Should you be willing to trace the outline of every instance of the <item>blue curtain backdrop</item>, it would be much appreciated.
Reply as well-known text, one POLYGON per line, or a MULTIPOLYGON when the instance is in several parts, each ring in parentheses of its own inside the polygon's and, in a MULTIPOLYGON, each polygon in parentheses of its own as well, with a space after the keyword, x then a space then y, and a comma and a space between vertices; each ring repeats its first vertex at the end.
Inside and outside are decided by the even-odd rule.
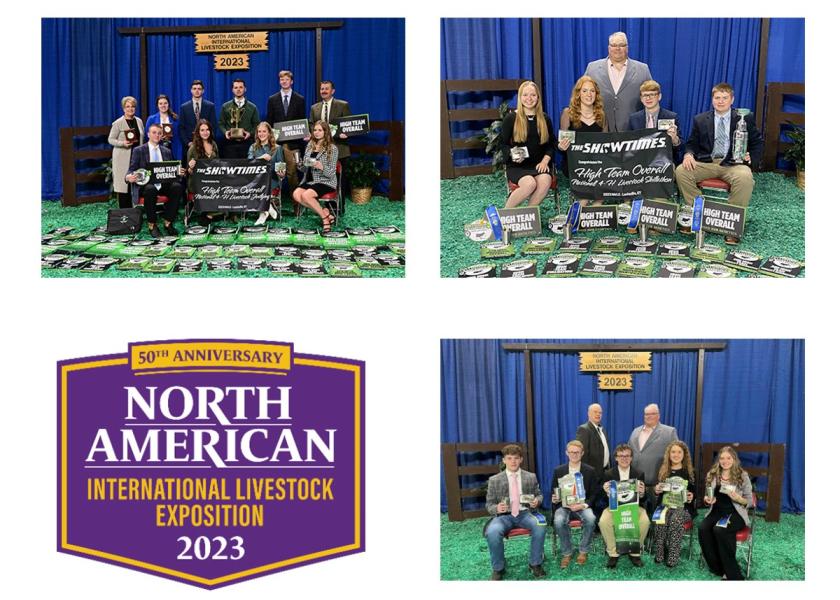
MULTIPOLYGON (((574 83, 584 72, 588 62, 607 57, 608 36, 615 31, 624 31, 628 36, 630 57, 647 63, 663 91, 662 105, 680 114, 684 137, 689 135, 693 115, 710 109, 711 86, 721 81, 728 81, 736 92, 736 106, 755 110, 761 19, 675 19, 605 18, 601 19, 541 19, 544 106, 556 129, 562 109, 567 106, 574 83)), ((531 19, 443 19, 442 26, 441 74, 443 79, 494 78, 533 78, 531 19)), ((804 19, 771 19, 766 81, 804 81, 804 19)), ((452 94, 450 98, 450 108, 494 107, 508 97, 452 94)), ((490 160, 479 150, 456 152, 456 165, 478 164, 490 160)), ((474 123, 469 130, 465 124, 453 129, 453 135, 460 138, 478 135, 487 123, 474 123)))
MULTIPOLYGON (((119 99, 130 94, 140 100, 139 36, 120 36, 117 28, 268 23, 330 19, 320 17, 285 19, 42 19, 42 198, 60 198, 62 190, 58 136, 61 127, 108 125, 122 113, 119 99)), ((168 95, 176 112, 179 105, 189 99, 191 80, 200 79, 205 82, 205 96, 219 107, 231 97, 231 81, 239 76, 246 81, 248 99, 254 102, 264 118, 269 96, 279 90, 277 74, 280 69, 292 70, 295 76, 294 89, 305 96, 307 106, 317 100, 315 74, 315 31, 269 32, 268 51, 250 53, 251 68, 247 71, 214 71, 212 54, 195 54, 193 35, 156 35, 147 37, 150 103, 160 92, 168 95)), ((336 97, 349 101, 355 113, 370 113, 370 120, 404 120, 404 19, 344 19, 344 27, 323 31, 323 77, 335 81, 336 97)), ((138 113, 144 120, 156 107, 139 106, 138 113)))
MULTIPOLYGON (((804 512, 804 342, 800 340, 728 340, 725 351, 706 351, 701 442, 735 442, 786 443, 786 461, 783 488, 783 511, 804 512)), ((653 352, 652 372, 635 374, 632 392, 599 392, 596 375, 579 373, 577 353, 539 352, 531 353, 534 390, 537 470, 543 490, 550 489, 549 480, 554 467, 565 461, 565 443, 575 437, 576 428, 587 420, 587 407, 595 401, 601 404, 611 447, 628 440, 632 430, 642 422, 643 407, 652 402, 659 404, 662 422, 676 427, 680 438, 693 450, 697 372, 697 352, 653 352)), ((616 343, 665 341, 682 342, 687 340, 443 340, 441 344, 441 442, 477 442, 526 441, 524 353, 503 351, 501 344, 515 342, 616 343)), ((762 455, 743 455, 744 463, 765 466, 762 455)), ((441 507, 446 510, 444 487, 441 478, 441 507)))

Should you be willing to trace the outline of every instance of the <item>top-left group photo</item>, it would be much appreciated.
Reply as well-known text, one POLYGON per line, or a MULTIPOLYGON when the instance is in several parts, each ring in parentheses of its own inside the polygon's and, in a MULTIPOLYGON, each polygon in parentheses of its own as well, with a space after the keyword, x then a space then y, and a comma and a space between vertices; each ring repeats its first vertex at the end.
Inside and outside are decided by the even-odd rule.
POLYGON ((41 23, 42 67, 42 97, 41 164, 41 277, 275 277, 405 277, 405 23, 403 19, 144 19, 43 19, 41 23))

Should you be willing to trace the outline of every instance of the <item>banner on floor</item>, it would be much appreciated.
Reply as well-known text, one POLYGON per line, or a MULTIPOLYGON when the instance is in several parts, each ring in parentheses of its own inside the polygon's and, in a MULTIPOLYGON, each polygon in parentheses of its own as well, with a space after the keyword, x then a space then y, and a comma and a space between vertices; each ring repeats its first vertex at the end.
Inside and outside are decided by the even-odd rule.
POLYGON ((672 155, 672 142, 665 131, 640 130, 631 132, 597 133, 577 132, 575 141, 568 150, 570 187, 573 195, 581 199, 627 200, 639 197, 650 198, 670 198, 674 190, 674 167, 672 155))
POLYGON ((264 161, 241 159, 211 159, 197 161, 195 173, 195 188, 194 199, 198 212, 234 211, 234 212, 263 210, 270 198, 271 184, 271 172, 270 165, 264 161))

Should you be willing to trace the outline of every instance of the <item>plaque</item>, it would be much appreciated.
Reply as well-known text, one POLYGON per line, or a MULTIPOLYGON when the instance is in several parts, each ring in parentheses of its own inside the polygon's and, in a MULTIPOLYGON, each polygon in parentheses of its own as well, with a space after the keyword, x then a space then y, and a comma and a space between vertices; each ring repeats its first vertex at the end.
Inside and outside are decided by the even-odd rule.
POLYGON ((801 272, 804 266, 800 261, 787 257, 771 256, 761 266, 759 271, 763 274, 767 274, 772 276, 793 278, 798 276, 801 272))
POLYGON ((328 274, 332 277, 362 277, 362 273, 358 266, 355 262, 341 261, 334 261, 336 262, 331 262, 328 268, 328 274))
POLYGON ((497 277, 496 265, 488 263, 482 263, 474 265, 459 270, 458 278, 493 278, 497 277))
POLYGON ((532 278, 536 277, 536 261, 532 260, 517 260, 502 265, 501 270, 501 278, 532 278))
POLYGON ((658 243, 653 241, 644 241, 637 239, 632 239, 627 242, 627 247, 625 251, 628 254, 644 256, 652 256, 656 254, 658 247, 658 243))
POLYGON ((588 253, 593 241, 589 238, 581 237, 575 237, 563 241, 558 245, 558 250, 565 252, 588 253))
POLYGON ((659 245, 657 252, 660 257, 666 259, 676 259, 689 258, 691 249, 689 244, 681 242, 665 242, 659 245))
POLYGON ((626 245, 626 239, 619 236, 608 236, 597 239, 592 249, 593 252, 600 253, 617 253, 624 252, 626 245))
POLYGON ((575 136, 576 132, 569 130, 558 130, 558 142, 559 142, 565 139, 569 141, 570 145, 575 143, 575 136))
POLYGON ((203 260, 198 259, 187 258, 183 259, 178 259, 173 270, 173 274, 197 273, 202 271, 203 260))
POLYGON ((576 275, 580 264, 580 255, 569 253, 562 253, 549 256, 544 266, 543 275, 547 277, 572 277, 576 275))
POLYGON ((162 123, 161 126, 164 140, 171 140, 173 136, 173 131, 174 133, 173 127, 171 123, 162 123))
POLYGON ((608 277, 612 276, 616 273, 620 261, 617 257, 606 254, 596 254, 590 256, 584 263, 580 271, 581 276, 608 277))
POLYGON ((515 249, 513 245, 509 243, 506 244, 501 241, 495 241, 480 245, 480 254, 481 258, 501 258, 510 257, 515 255, 515 249))
POLYGON ((134 128, 129 128, 125 133, 125 139, 129 142, 131 146, 135 146, 139 144, 140 138, 140 134, 138 129, 134 128))
POLYGON ((716 261, 723 262, 726 253, 724 249, 719 246, 708 244, 704 244, 703 246, 698 248, 696 247, 691 249, 690 254, 691 258, 704 261, 716 261))
POLYGON ((667 131, 671 127, 676 125, 676 119, 657 119, 657 129, 663 131, 667 131))
POLYGON ((648 278, 652 276, 654 267, 654 261, 650 258, 638 256, 639 257, 627 257, 620 263, 616 272, 618 277, 635 278, 648 278))
POLYGON ((467 238, 473 241, 482 242, 489 240, 493 235, 492 229, 489 222, 483 218, 464 225, 464 232, 467 238))
POLYGON ((762 258, 757 254, 744 250, 732 250, 727 255, 724 261, 724 264, 740 270, 751 272, 757 271, 761 267, 762 258))
POLYGON ((523 146, 515 146, 510 148, 511 159, 515 162, 521 162, 525 159, 529 157, 528 148, 523 146))
POLYGON ((561 215, 556 215, 550 218, 548 222, 548 228, 554 233, 558 235, 563 235, 565 226, 567 221, 567 214, 559 214, 561 215))
POLYGON ((690 262, 678 259, 674 260, 664 261, 656 277, 665 278, 693 278, 695 273, 695 266, 690 262))
POLYGON ((540 254, 548 254, 554 251, 558 240, 551 238, 538 237, 526 242, 521 251, 523 255, 540 254))
POLYGON ((732 278, 737 277, 737 271, 734 269, 725 265, 717 263, 702 263, 700 266, 697 276, 699 278, 732 278))

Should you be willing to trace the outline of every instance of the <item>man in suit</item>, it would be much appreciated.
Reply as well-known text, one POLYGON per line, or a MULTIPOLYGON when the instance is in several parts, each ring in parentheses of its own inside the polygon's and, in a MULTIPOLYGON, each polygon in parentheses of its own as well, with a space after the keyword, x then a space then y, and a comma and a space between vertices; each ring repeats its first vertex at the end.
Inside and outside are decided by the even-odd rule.
POLYGON ((219 122, 220 127, 224 133, 225 141, 224 145, 220 150, 221 155, 226 158, 235 158, 246 159, 248 154, 248 147, 252 145, 257 126, 260 121, 257 106, 245 98, 246 88, 244 80, 238 78, 233 80, 232 85, 233 98, 222 105, 219 122), (233 129, 243 129, 244 138, 232 138, 233 129))
POLYGON ((218 124, 214 104, 208 100, 203 99, 204 87, 202 80, 194 80, 191 85, 191 99, 180 106, 179 111, 179 135, 185 157, 192 140, 199 119, 207 119, 210 123, 214 137, 218 136, 218 124))
POLYGON ((679 439, 675 428, 660 423, 660 412, 658 406, 652 403, 644 407, 644 424, 634 429, 630 436, 628 443, 633 452, 633 465, 636 470, 643 472, 646 476, 645 482, 650 488, 656 485, 658 472, 663 460, 665 450, 669 443, 679 439))
POLYGON ((542 578, 546 575, 542 566, 545 536, 546 532, 545 519, 536 510, 542 502, 542 496, 536 475, 520 468, 523 457, 521 448, 513 443, 502 447, 503 459, 505 470, 489 478, 486 500, 486 509, 493 517, 485 528, 485 535, 490 551, 492 571, 491 580, 501 580, 505 569, 504 546, 503 536, 513 528, 527 528, 531 531, 530 569, 535 578, 542 578), (522 504, 520 498, 526 493, 535 496, 529 505, 522 504))
POLYGON ((659 120, 673 120, 674 124, 667 128, 667 132, 672 142, 674 163, 678 164, 679 150, 682 141, 679 137, 679 117, 676 113, 661 107, 660 103, 662 95, 660 85, 655 80, 649 80, 642 83, 640 87, 640 98, 644 108, 630 115, 629 122, 629 130, 634 131, 644 129, 659 129, 659 120))
MULTIPOLYGON (((183 189, 179 180, 160 184, 147 184, 139 187, 139 195, 143 197, 146 216, 150 234, 155 238, 161 238, 162 234, 157 224, 156 203, 158 195, 165 195, 170 199, 164 205, 163 213, 164 227, 167 235, 177 236, 179 232, 173 227, 173 222, 176 218, 180 205, 183 189)), ((153 124, 148 127, 149 142, 136 147, 132 150, 129 169, 125 180, 135 185, 138 178, 136 171, 140 169, 148 169, 151 162, 172 161, 173 157, 170 149, 160 144, 163 133, 162 127, 158 124, 153 124)), ((179 170, 179 176, 185 175, 182 166, 179 170)))
MULTIPOLYGON (((293 91, 293 72, 286 70, 281 70, 278 75, 281 90, 269 97, 266 120, 273 128, 278 123, 294 120, 306 119, 304 97, 300 94, 293 91)), ((298 168, 295 151, 302 156, 305 144, 301 139, 283 143, 284 160, 288 166, 286 171, 290 195, 299 184, 298 168)))
POLYGON ((586 563, 593 533, 597 519, 591 507, 598 492, 599 478, 592 467, 580 460, 585 455, 583 444, 577 440, 571 440, 566 447, 568 462, 555 468, 551 484, 553 488, 559 486, 559 479, 569 474, 580 473, 583 481, 583 490, 576 488, 577 496, 585 500, 564 507, 562 499, 555 491, 552 495, 553 523, 560 542, 561 556, 560 567, 565 570, 571 562, 573 550, 571 540, 570 520, 575 519, 582 521, 582 534, 576 562, 579 566, 586 563))
POLYGON ((626 35, 622 32, 616 32, 609 37, 608 57, 590 62, 584 74, 592 77, 598 85, 603 100, 607 123, 607 131, 613 132, 627 131, 629 126, 629 116, 643 107, 639 101, 638 91, 641 84, 652 78, 647 64, 628 58, 628 44, 626 35))
MULTIPOLYGON (((312 124, 319 120, 323 120, 333 125, 337 124, 339 118, 352 115, 349 102, 335 98, 335 88, 333 82, 329 80, 320 81, 319 92, 321 100, 311 106, 309 119, 312 124)), ((348 136, 342 132, 333 137, 339 152, 339 162, 341 163, 342 173, 346 173, 347 161, 350 155, 348 136)), ((343 175, 341 184, 342 188, 342 193, 345 198, 349 196, 349 179, 343 175)))
MULTIPOLYGON (((588 421, 577 428, 576 439, 582 443, 584 451, 582 462, 592 467, 598 477, 599 483, 604 471, 610 467, 610 451, 607 433, 602 424, 602 409, 599 404, 593 403, 588 408, 588 421)), ((606 505, 606 496, 600 492, 600 485, 592 506, 594 514, 597 518, 606 505)))
MULTIPOLYGON (((695 197, 702 195, 697 183, 708 178, 719 178, 730 184, 729 204, 744 207, 748 206, 754 185, 751 167, 759 163, 763 150, 763 140, 756 126, 754 114, 750 113, 744 117, 748 136, 748 150, 743 164, 734 163, 732 154, 735 136, 740 118, 732 107, 735 98, 733 88, 727 83, 720 83, 712 88, 712 100, 713 110, 695 116, 682 163, 676 170, 675 175, 684 202, 691 205, 695 197)), ((725 236, 726 244, 737 244, 741 240, 733 236, 725 236)))
MULTIPOLYGON (((644 481, 646 473, 632 466, 634 453, 629 444, 619 444, 615 449, 616 466, 605 472, 602 484, 604 493, 609 493, 610 481, 622 481, 635 478, 638 482, 638 494, 640 499, 646 492, 646 487, 644 481)), ((616 568, 619 556, 616 547, 616 539, 612 511, 606 509, 601 516, 598 525, 602 535, 608 555, 607 568, 616 568)), ((640 502, 639 514, 640 549, 643 545, 649 529, 650 523, 647 512, 640 502)), ((629 558, 634 567, 642 567, 640 553, 630 553, 629 558)))

